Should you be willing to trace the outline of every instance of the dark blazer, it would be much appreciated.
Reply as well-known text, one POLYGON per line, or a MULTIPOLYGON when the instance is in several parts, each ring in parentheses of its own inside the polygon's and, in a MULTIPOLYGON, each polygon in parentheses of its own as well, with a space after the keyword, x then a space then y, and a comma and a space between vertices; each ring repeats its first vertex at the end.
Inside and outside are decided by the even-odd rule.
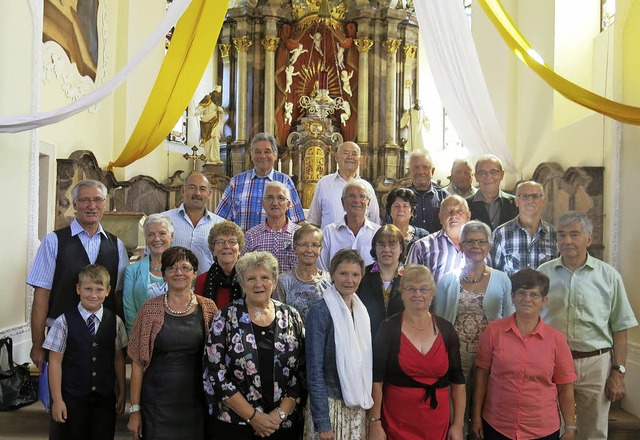
POLYGON ((373 263, 365 268, 365 272, 358 289, 356 293, 367 309, 370 318, 372 337, 372 341, 375 337, 380 323, 389 317, 404 310, 404 307, 399 290, 400 277, 396 276, 392 282, 392 289, 386 310, 385 309, 382 287, 382 280, 379 272, 371 272, 373 263))
MULTIPOLYGON (((515 205, 515 199, 513 195, 500 191, 498 198, 501 204, 500 220, 499 225, 503 224, 514 218, 518 215, 518 209, 515 205)), ((485 223, 493 230, 494 228, 491 223, 490 217, 484 201, 475 201, 473 200, 475 196, 471 196, 466 199, 469 206, 472 220, 478 220, 485 223)))

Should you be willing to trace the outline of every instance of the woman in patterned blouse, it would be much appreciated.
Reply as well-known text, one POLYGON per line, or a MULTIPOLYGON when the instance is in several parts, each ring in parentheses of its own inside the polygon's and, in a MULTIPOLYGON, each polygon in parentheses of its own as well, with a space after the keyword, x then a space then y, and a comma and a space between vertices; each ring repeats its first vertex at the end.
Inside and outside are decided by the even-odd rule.
POLYGON ((299 432, 297 420, 302 387, 304 327, 299 314, 295 309, 271 298, 278 276, 278 264, 274 256, 266 252, 251 252, 240 258, 236 265, 238 279, 245 295, 243 299, 236 300, 220 310, 214 318, 206 343, 204 386, 213 420, 214 438, 239 440, 260 437, 274 439, 296 439, 299 432))

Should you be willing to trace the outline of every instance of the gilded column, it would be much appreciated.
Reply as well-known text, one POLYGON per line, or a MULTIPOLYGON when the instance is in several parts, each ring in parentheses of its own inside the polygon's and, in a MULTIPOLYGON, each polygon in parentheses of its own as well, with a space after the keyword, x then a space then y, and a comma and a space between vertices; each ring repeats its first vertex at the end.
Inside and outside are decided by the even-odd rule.
POLYGON ((385 41, 382 44, 387 53, 386 85, 385 104, 385 121, 386 135, 385 146, 397 147, 396 138, 397 104, 397 89, 396 82, 397 80, 396 53, 402 41, 398 39, 390 38, 385 41))
POLYGON ((412 85, 417 83, 413 78, 412 72, 415 65, 415 61, 418 47, 415 45, 406 44, 405 42, 403 49, 404 49, 404 59, 405 63, 404 74, 404 82, 405 88, 409 85, 408 93, 404 94, 403 99, 403 110, 413 106, 412 98, 417 98, 417 94, 413 93, 412 85))
POLYGON ((271 134, 275 134, 275 120, 274 116, 275 110, 275 52, 280 42, 280 38, 273 36, 266 36, 260 41, 265 49, 265 89, 264 112, 264 131, 271 134))
POLYGON ((246 128, 247 100, 247 52, 252 42, 246 35, 241 38, 234 38, 233 42, 236 48, 238 56, 237 74, 236 81, 237 86, 236 101, 236 142, 245 142, 247 137, 246 128))
POLYGON ((373 41, 365 36, 364 38, 355 39, 354 41, 359 53, 358 93, 358 107, 357 130, 357 141, 362 146, 366 146, 369 142, 368 138, 369 122, 369 68, 368 57, 369 51, 373 45, 373 41))
POLYGON ((231 74, 230 56, 231 44, 229 43, 221 43, 217 45, 220 52, 223 67, 222 78, 222 106, 225 108, 229 108, 230 98, 231 74))

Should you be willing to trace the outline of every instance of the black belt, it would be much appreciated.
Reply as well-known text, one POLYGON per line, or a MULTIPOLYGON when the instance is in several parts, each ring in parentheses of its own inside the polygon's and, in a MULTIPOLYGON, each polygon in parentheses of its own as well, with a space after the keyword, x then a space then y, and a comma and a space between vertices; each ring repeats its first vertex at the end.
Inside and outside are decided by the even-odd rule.
POLYGON ((611 349, 613 348, 603 348, 605 349, 601 349, 588 352, 571 351, 571 352, 573 359, 580 359, 592 357, 607 353, 613 350, 611 349))

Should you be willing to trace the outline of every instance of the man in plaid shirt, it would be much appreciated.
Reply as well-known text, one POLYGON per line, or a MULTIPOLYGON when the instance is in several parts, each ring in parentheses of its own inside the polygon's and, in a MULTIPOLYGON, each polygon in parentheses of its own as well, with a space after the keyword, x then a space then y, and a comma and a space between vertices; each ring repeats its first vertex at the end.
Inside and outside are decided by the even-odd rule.
POLYGON ((519 184, 516 189, 515 204, 519 211, 519 215, 495 229, 493 233, 491 255, 493 267, 504 272, 510 276, 519 271, 526 268, 535 269, 541 264, 557 257, 556 237, 556 230, 552 225, 542 220, 542 214, 545 203, 545 199, 543 186, 537 182, 531 181, 526 181, 519 184))
POLYGON ((224 192, 214 214, 235 222, 244 232, 266 220, 266 214, 262 207, 262 201, 266 183, 270 181, 277 181, 282 183, 291 191, 291 206, 287 212, 287 217, 296 224, 305 220, 303 209, 296 189, 290 177, 274 169, 274 165, 277 159, 277 146, 275 138, 267 133, 258 133, 252 140, 250 150, 254 168, 233 177, 224 192))

